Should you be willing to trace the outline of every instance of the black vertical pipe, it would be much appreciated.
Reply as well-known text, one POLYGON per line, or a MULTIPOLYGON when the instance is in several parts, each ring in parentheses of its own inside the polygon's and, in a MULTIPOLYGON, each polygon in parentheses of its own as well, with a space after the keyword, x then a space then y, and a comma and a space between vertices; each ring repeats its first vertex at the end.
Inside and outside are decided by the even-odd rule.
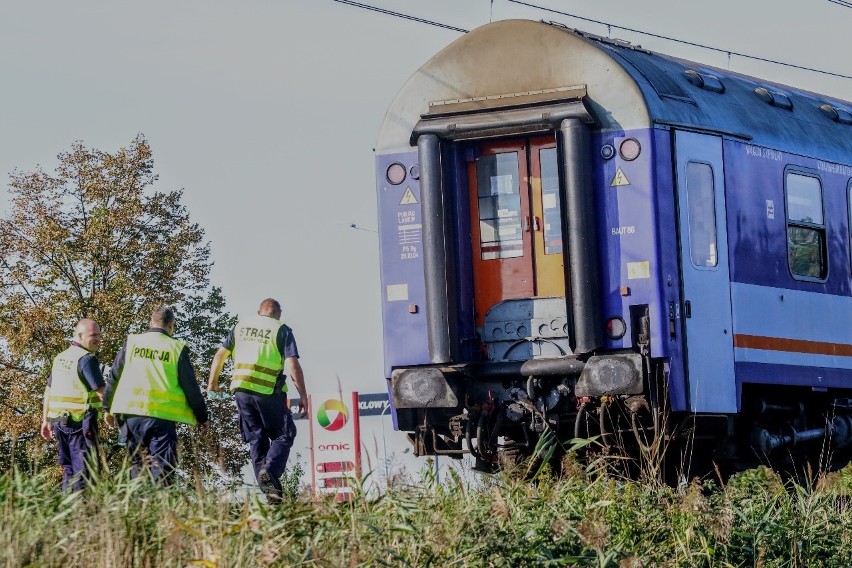
POLYGON ((435 364, 451 363, 451 345, 450 341, 446 245, 444 203, 440 144, 437 136, 433 134, 424 134, 417 139, 420 173, 420 188, 422 205, 423 233, 423 250, 425 285, 427 328, 430 360, 435 364))
POLYGON ((579 120, 571 117, 560 122, 561 144, 560 157, 563 183, 562 190, 566 216, 563 231, 567 244, 566 276, 574 331, 574 351, 579 354, 592 351, 603 344, 603 334, 600 304, 600 282, 595 203, 591 173, 590 135, 588 127, 579 120))

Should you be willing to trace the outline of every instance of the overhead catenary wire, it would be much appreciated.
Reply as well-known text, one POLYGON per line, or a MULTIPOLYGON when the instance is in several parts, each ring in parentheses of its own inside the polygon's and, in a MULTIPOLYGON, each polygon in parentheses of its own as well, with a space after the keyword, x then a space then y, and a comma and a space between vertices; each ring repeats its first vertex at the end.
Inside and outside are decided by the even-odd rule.
MULTIPOLYGON (((660 39, 726 54, 730 66, 730 57, 733 55, 744 58, 806 71, 846 79, 852 79, 852 76, 844 74, 786 62, 712 46, 705 45, 624 26, 614 24, 561 11, 520 0, 507 0, 508 2, 600 25, 607 26, 608 32, 613 28, 660 39)), ((331 0, 335 2, 371 11, 467 34, 469 30, 414 16, 350 0, 331 0)), ((845 0, 827 0, 838 5, 852 8, 852 2, 845 0)), ((490 19, 494 19, 492 14, 490 19)))
POLYGON ((353 0, 333 0, 331 1, 371 11, 401 18, 442 28, 466 34, 469 30, 417 17, 406 14, 385 9, 370 5, 352 1, 353 0))
MULTIPOLYGON (((764 62, 846 79, 852 79, 852 76, 843 74, 785 62, 706 45, 657 34, 580 16, 519 0, 508 0, 508 2, 593 23, 652 37, 718 52, 764 62)), ((842 3, 852 7, 852 3, 841 0, 828 0, 839 4, 842 3)))

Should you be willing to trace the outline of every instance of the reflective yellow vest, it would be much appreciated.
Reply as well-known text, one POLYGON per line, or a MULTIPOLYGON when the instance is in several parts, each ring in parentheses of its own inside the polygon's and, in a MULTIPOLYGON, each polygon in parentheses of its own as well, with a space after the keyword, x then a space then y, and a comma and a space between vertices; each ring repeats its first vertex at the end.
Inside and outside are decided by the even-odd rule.
MULTIPOLYGON (((263 394, 272 394, 278 376, 284 365, 284 359, 277 346, 277 334, 283 323, 279 320, 267 316, 253 315, 240 319, 234 330, 234 346, 232 356, 234 360, 233 379, 230 386, 232 390, 240 388, 263 394)), ((282 390, 287 391, 286 384, 282 390)))
POLYGON ((90 352, 77 345, 72 345, 54 358, 51 373, 51 383, 48 400, 47 415, 48 420, 60 417, 65 411, 75 421, 81 421, 87 409, 91 406, 100 405, 97 393, 93 391, 88 391, 78 372, 79 360, 90 352))
POLYGON ((97 411, 98 418, 102 417, 103 413, 102 409, 103 403, 100 396, 98 395, 96 391, 89 391, 89 397, 88 401, 89 403, 89 407, 97 411))
POLYGON ((178 358, 187 343, 172 338, 165 334, 156 332, 147 333, 129 335, 126 344, 124 365, 116 387, 110 409, 113 414, 128 414, 158 418, 195 425, 197 421, 178 382, 178 358))

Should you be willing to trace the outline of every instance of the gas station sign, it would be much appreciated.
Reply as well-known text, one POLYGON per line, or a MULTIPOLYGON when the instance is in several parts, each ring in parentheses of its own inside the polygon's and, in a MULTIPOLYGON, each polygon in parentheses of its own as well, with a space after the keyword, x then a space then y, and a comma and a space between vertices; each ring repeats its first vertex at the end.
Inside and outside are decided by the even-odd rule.
POLYGON ((352 497, 354 484, 359 479, 361 474, 359 409, 357 392, 338 393, 313 395, 309 396, 311 417, 310 426, 312 487, 314 494, 336 494, 338 500, 347 500, 352 497))

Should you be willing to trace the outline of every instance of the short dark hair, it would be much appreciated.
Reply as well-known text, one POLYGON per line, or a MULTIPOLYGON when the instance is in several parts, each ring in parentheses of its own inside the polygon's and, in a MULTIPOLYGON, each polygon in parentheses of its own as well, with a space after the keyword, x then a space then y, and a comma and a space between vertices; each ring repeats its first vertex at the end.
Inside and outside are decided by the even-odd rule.
POLYGON ((281 313, 281 307, 280 303, 276 300, 272 298, 267 298, 262 301, 258 310, 258 314, 263 315, 273 315, 276 317, 280 317, 281 313))
POLYGON ((160 306, 155 308, 151 316, 150 323, 150 327, 159 327, 164 328, 175 322, 175 313, 172 308, 165 306, 160 306))

